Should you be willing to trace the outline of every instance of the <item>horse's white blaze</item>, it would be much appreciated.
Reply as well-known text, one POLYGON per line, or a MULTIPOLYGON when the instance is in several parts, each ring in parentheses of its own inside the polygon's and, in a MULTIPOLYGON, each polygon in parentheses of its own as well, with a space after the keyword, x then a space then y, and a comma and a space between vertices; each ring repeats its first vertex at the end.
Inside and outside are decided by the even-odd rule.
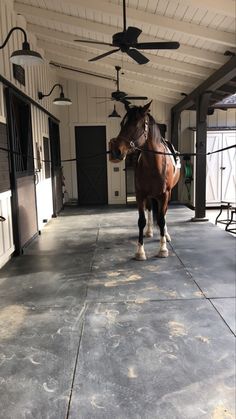
POLYGON ((145 232, 146 237, 153 237, 153 224, 152 211, 147 211, 147 225, 146 234, 145 232))
POLYGON ((144 248, 144 245, 141 245, 139 242, 137 246, 137 252, 136 250, 135 256, 136 260, 146 260, 146 256, 144 248))

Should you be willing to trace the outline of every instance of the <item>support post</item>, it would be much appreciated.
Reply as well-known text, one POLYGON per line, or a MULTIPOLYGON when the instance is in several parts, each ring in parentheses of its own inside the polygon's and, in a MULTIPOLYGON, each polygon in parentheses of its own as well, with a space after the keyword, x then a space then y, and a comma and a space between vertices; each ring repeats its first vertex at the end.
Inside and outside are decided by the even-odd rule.
POLYGON ((200 95, 199 95, 196 101, 196 161, 196 165, 195 204, 195 216, 191 221, 209 221, 205 216, 206 196, 206 152, 207 130, 207 113, 210 99, 212 92, 207 91, 200 95))
MULTIPOLYGON (((180 128, 179 124, 181 112, 174 112, 172 109, 171 114, 171 142, 177 151, 179 148, 179 136, 180 128)), ((172 189, 171 201, 178 201, 178 184, 172 189)))

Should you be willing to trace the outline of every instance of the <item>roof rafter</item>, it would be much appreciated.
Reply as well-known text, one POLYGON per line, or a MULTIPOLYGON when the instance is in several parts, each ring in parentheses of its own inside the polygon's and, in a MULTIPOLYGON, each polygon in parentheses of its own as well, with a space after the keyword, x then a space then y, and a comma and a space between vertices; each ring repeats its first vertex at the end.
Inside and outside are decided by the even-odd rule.
MULTIPOLYGON (((56 70, 59 76, 64 78, 66 79, 70 79, 82 82, 83 83, 90 84, 112 90, 112 89, 113 88, 108 86, 109 81, 100 79, 100 81, 98 78, 91 75, 88 80, 88 77, 89 76, 62 69, 58 69, 56 70)), ((140 85, 140 89, 142 90, 142 94, 146 94, 149 97, 157 100, 161 102, 173 104, 176 103, 176 99, 163 95, 159 92, 153 92, 153 89, 149 90, 145 89, 145 91, 142 87, 142 85, 140 85)), ((137 95, 137 86, 131 89, 129 85, 129 94, 133 94, 137 95)), ((124 90, 127 90, 125 85, 124 83, 124 90)))
MULTIPOLYGON (((200 7, 204 9, 214 11, 214 12, 222 15, 225 16, 231 17, 235 15, 235 4, 234 0, 223 0, 225 1, 219 0, 197 0, 197 7, 200 7)), ((195 2, 194 0, 179 0, 180 4, 185 4, 191 6, 193 6, 195 2)))
MULTIPOLYGON (((114 67, 118 64, 117 60, 110 58, 106 58, 100 62, 93 63, 93 66, 90 65, 92 64, 87 62, 90 55, 87 51, 83 51, 73 48, 57 45, 48 41, 38 40, 38 46, 44 50, 49 51, 53 53, 57 53, 71 59, 71 58, 82 61, 86 62, 90 69, 100 66, 102 69, 104 66, 104 64, 109 65, 114 67)), ((168 82, 175 81, 181 85, 190 86, 195 86, 199 83, 199 79, 185 76, 173 72, 163 71, 149 67, 147 72, 146 68, 137 65, 132 63, 125 63, 125 67, 129 72, 137 73, 137 69, 139 74, 144 75, 147 79, 153 76, 157 79, 168 80, 168 82)))
POLYGON ((236 75, 236 56, 232 56, 228 62, 221 67, 213 74, 193 91, 181 101, 172 108, 172 112, 181 112, 187 109, 194 104, 199 95, 200 95, 207 91, 211 91, 213 92, 229 81, 233 79, 236 75))
MULTIPOLYGON (((134 79, 139 82, 143 83, 151 88, 155 87, 155 85, 157 89, 160 83, 162 89, 165 89, 170 92, 172 91, 179 94, 184 90, 190 90, 185 86, 173 83, 166 81, 160 81, 156 79, 152 79, 142 74, 135 73, 130 71, 126 67, 125 71, 125 75, 124 79, 121 75, 121 80, 125 80, 127 82, 132 82, 134 79)), ((105 76, 116 77, 114 66, 104 67, 106 66, 95 66, 91 67, 86 61, 70 57, 69 64, 71 67, 78 68, 89 73, 97 73, 101 77, 105 76)), ((61 55, 49 48, 45 53, 45 57, 47 60, 55 62, 64 66, 68 66, 68 59, 65 55, 61 55)))
MULTIPOLYGON (((185 45, 184 46, 181 42, 181 46, 174 54, 187 56, 199 59, 199 60, 203 61, 202 65, 205 63, 224 64, 228 59, 222 54, 211 51, 185 45)), ((48 27, 28 23, 27 26, 28 30, 35 34, 39 36, 43 34, 45 36, 56 39, 59 39, 65 42, 69 42, 74 44, 74 40, 77 35, 56 30, 47 28, 48 27)), ((149 36, 145 36, 145 42, 152 42, 154 37, 149 36)), ((157 42, 165 40, 158 38, 154 38, 157 42)), ((90 23, 88 23, 88 28, 90 28, 90 23)), ((92 31, 92 25, 91 28, 92 31)))
MULTIPOLYGON (((230 47, 235 47, 235 34, 227 32, 220 31, 203 26, 171 18, 150 13, 135 9, 127 8, 126 12, 126 16, 134 21, 145 23, 173 30, 182 34, 187 34, 202 39, 230 47)), ((67 15, 54 11, 24 4, 16 1, 14 4, 15 11, 24 15, 32 15, 50 20, 63 22, 75 26, 87 27, 88 21, 77 17, 67 15)), ((102 9, 107 12, 115 14, 117 17, 117 6, 100 0, 99 2, 92 0, 80 0, 80 5, 84 5, 84 7, 89 8, 89 3, 91 8, 99 11, 102 9)), ((94 23, 94 31, 99 31, 105 26, 98 23, 94 23)), ((114 33, 113 29, 109 33, 110 36, 114 33)), ((106 29, 111 28, 107 26, 106 29)))

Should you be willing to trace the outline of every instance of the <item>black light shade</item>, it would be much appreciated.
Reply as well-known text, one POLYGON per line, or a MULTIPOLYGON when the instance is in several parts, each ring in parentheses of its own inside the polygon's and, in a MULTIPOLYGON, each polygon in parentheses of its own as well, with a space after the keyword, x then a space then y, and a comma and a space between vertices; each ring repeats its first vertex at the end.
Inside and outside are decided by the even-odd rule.
POLYGON ((59 87, 61 90, 60 97, 54 99, 53 102, 56 105, 64 106, 71 105, 72 103, 70 99, 66 98, 65 98, 62 85, 60 84, 55 84, 52 88, 48 94, 43 94, 40 90, 38 93, 38 99, 42 100, 45 96, 46 97, 50 96, 55 87, 59 87))
POLYGON ((29 49, 26 49, 22 48, 22 50, 17 50, 12 53, 10 57, 10 61, 14 64, 21 65, 36 65, 41 64, 43 63, 43 59, 41 55, 37 52, 29 49))
POLYGON ((64 106, 71 105, 72 103, 72 102, 69 98, 65 98, 64 95, 63 91, 62 93, 61 93, 59 98, 55 98, 53 101, 54 104, 57 105, 64 106))
POLYGON ((109 118, 121 118, 121 116, 117 113, 115 105, 114 104, 114 108, 112 112, 109 116, 109 118))
POLYGON ((22 49, 13 52, 10 57, 10 61, 14 64, 19 65, 37 65, 43 63, 43 59, 41 55, 37 52, 30 49, 30 46, 27 40, 27 36, 25 31, 23 28, 19 27, 13 27, 9 32, 5 40, 1 46, 0 45, 0 49, 4 48, 8 41, 11 35, 14 31, 19 30, 23 33, 24 37, 24 41, 22 45, 22 49))

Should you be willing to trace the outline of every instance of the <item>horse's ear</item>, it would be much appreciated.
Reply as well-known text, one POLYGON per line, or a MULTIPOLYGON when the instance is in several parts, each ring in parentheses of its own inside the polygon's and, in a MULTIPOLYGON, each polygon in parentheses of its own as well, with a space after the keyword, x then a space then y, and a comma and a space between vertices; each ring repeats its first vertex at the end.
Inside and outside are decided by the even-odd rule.
POLYGON ((142 108, 142 111, 145 115, 149 110, 150 106, 152 102, 152 99, 150 102, 143 106, 145 107, 142 108))

